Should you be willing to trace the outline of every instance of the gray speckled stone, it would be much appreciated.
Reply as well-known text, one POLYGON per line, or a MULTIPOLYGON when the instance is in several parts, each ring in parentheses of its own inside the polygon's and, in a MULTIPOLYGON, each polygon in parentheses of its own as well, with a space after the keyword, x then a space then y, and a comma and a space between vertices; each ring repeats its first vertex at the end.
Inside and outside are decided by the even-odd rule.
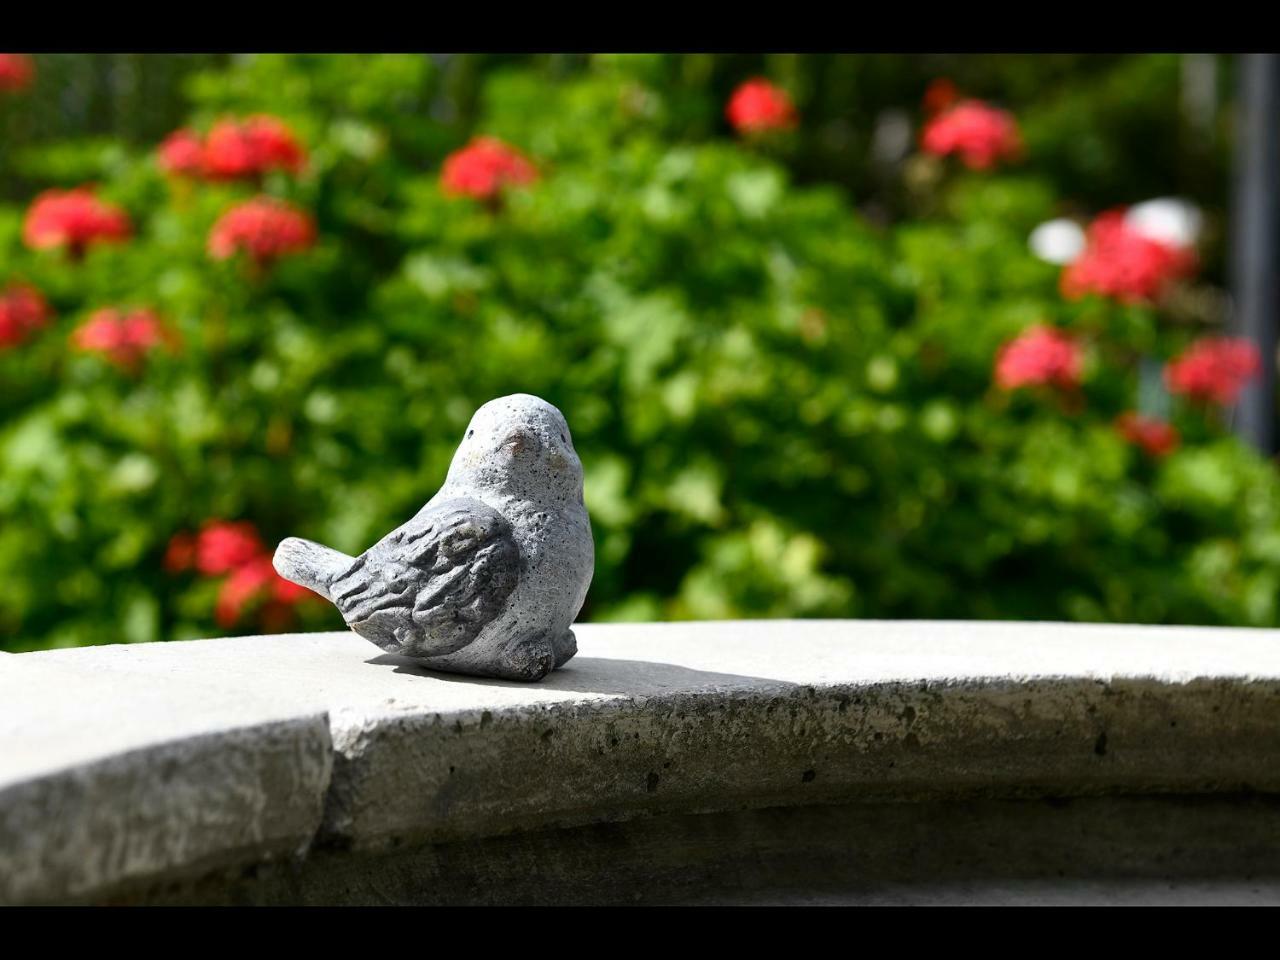
POLYGON ((583 472, 565 418, 552 404, 525 393, 492 400, 476 412, 454 457, 444 485, 413 519, 393 531, 357 559, 304 539, 288 538, 279 545, 274 562, 279 574, 332 600, 353 630, 387 652, 412 657, 435 669, 515 680, 537 681, 572 658, 577 648, 571 625, 583 605, 594 570, 594 546, 583 498, 583 472))
MULTIPOLYGON (((195 865, 209 869, 273 858, 291 859, 306 850, 319 826, 334 760, 326 710, 300 708, 228 686, 209 687, 206 676, 166 677, 160 682, 130 683, 128 674, 91 664, 84 670, 62 660, 27 654, 0 658, 0 904, 49 903, 104 893, 185 873, 195 865)), ((110 658, 120 647, 103 648, 110 658)))

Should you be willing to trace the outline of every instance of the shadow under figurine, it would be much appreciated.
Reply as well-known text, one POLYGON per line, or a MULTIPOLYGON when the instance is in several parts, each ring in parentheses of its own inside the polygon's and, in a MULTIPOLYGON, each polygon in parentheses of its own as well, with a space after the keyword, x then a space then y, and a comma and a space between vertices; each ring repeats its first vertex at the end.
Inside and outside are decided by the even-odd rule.
POLYGON ((417 515, 356 558, 311 541, 288 537, 277 548, 273 564, 280 575, 333 601, 352 630, 387 652, 416 658, 432 669, 525 681, 538 681, 576 654, 576 640, 570 628, 584 602, 594 569, 593 539, 583 499, 583 473, 564 417, 556 407, 532 395, 517 394, 489 401, 475 413, 454 456, 444 485, 417 515))

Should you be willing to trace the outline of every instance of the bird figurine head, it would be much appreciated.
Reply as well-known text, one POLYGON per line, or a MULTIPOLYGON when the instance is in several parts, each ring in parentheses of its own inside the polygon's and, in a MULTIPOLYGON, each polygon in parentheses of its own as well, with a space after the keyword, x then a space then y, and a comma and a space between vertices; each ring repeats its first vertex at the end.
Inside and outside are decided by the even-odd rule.
POLYGON ((480 407, 470 421, 452 461, 446 481, 446 488, 461 490, 472 487, 519 500, 583 503, 583 475, 581 462, 573 446, 568 425, 560 411, 548 402, 528 394, 516 394, 492 400, 480 407))

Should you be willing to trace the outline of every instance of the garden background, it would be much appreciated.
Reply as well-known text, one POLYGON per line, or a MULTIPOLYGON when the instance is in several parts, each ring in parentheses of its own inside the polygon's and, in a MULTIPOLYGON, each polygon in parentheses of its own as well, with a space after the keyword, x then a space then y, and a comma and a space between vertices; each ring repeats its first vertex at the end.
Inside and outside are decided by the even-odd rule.
POLYGON ((598 561, 584 620, 799 616, 1098 620, 1280 625, 1280 483, 1275 466, 1230 435, 1236 395, 1265 359, 1227 335, 1226 240, 1235 65, 1231 57, 1164 55, 789 55, 443 56, 399 55, 0 55, 0 650, 342 626, 334 610, 275 579, 266 557, 278 538, 299 534, 356 554, 417 510, 439 485, 470 414, 484 401, 513 391, 540 394, 566 412, 584 465, 598 561))

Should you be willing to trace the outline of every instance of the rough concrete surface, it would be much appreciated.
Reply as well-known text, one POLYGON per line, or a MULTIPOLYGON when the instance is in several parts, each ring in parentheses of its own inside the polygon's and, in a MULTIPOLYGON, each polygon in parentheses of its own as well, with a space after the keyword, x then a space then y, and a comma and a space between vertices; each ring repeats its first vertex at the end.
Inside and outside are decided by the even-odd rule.
POLYGON ((319 825, 332 762, 329 726, 323 711, 280 710, 260 699, 213 691, 171 677, 162 683, 127 683, 65 664, 24 655, 5 658, 0 669, 0 903, 47 902, 230 863, 302 854, 319 825))
MULTIPOLYGON (((580 655, 537 685, 433 673, 409 658, 380 653, 351 633, 292 635, 60 650, 7 657, 0 669, 0 690, 25 687, 13 668, 43 672, 26 701, 0 696, 0 865, 9 862, 18 839, 9 824, 27 825, 28 863, 46 846, 40 798, 16 793, 48 774, 31 755, 68 756, 61 769, 84 769, 130 750, 129 725, 171 695, 173 732, 138 721, 138 781, 161 793, 147 773, 149 744, 181 740, 204 709, 210 728, 240 729, 289 719, 310 731, 327 714, 333 752, 323 818, 311 847, 310 861, 334 864, 528 832, 652 817, 810 805, 961 803, 995 799, 1126 795, 1266 794, 1280 790, 1280 631, 1014 623, 770 621, 647 625, 577 625, 580 655), (95 696, 68 696, 40 708, 39 688, 58 688, 64 675, 95 684, 95 696), (108 717, 122 721, 124 739, 76 746, 76 730, 111 727, 108 717), (46 716, 50 748, 22 745, 46 716)), ((56 833, 99 847, 147 843, 142 833, 167 828, 163 822, 109 824, 106 837, 84 832, 99 804, 65 805, 56 833)), ((95 874, 73 885, 51 881, 20 889, 87 895, 108 885, 95 874)), ((260 817, 299 791, 256 795, 260 817)), ((181 806, 201 811, 203 785, 181 806)), ((28 896, 0 886, 0 901, 28 896)))

